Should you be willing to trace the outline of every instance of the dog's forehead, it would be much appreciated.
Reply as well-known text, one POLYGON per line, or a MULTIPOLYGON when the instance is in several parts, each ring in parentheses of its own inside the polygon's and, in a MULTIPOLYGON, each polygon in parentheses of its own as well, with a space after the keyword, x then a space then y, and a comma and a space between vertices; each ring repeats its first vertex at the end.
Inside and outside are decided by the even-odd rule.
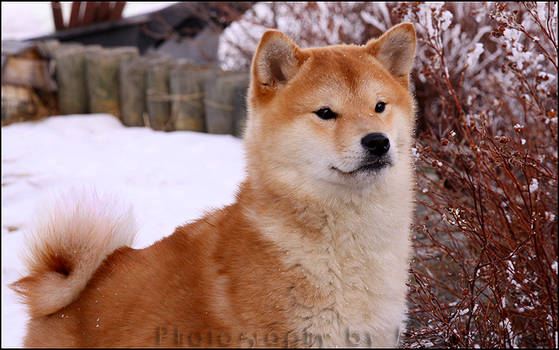
POLYGON ((315 78, 316 85, 323 85, 327 87, 349 89, 354 91, 375 89, 380 87, 379 81, 386 81, 390 76, 371 55, 364 50, 363 47, 351 45, 340 45, 323 48, 318 48, 310 49, 311 57, 309 64, 309 70, 313 72, 311 76, 315 78))
POLYGON ((361 47, 346 45, 321 48, 308 49, 310 57, 300 75, 298 81, 293 84, 294 88, 289 94, 291 99, 303 102, 314 103, 318 100, 327 102, 335 100, 344 103, 357 103, 361 101, 370 101, 384 95, 393 95, 390 90, 389 75, 385 70, 381 68, 374 58, 361 47))

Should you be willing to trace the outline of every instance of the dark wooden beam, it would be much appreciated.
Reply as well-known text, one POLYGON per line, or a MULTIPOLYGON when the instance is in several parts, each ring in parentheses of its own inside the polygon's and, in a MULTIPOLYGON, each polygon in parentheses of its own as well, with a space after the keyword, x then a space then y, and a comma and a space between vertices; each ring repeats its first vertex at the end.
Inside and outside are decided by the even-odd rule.
POLYGON ((80 10, 82 3, 83 2, 72 2, 71 13, 68 27, 71 28, 78 26, 81 24, 80 17, 80 10))
POLYGON ((90 24, 94 22, 96 15, 97 6, 97 2, 92 1, 88 1, 86 2, 85 3, 85 10, 84 15, 82 21, 82 25, 85 26, 90 24))
POLYGON ((122 1, 116 1, 118 2, 113 2, 113 6, 110 13, 109 20, 118 20, 122 18, 122 13, 125 6, 126 2, 122 1))
POLYGON ((104 21, 109 18, 110 10, 110 2, 99 2, 97 8, 95 20, 95 22, 100 22, 104 21))
POLYGON ((56 31, 61 30, 65 28, 63 19, 62 15, 62 11, 61 7, 60 2, 51 2, 51 7, 56 31))

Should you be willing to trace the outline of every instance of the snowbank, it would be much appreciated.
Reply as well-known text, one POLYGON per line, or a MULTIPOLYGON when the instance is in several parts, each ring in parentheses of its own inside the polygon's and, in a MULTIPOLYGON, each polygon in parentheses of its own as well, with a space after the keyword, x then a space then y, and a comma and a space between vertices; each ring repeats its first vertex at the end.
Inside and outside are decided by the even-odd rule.
POLYGON ((71 188, 94 187, 98 192, 114 194, 133 205, 139 228, 135 248, 144 247, 172 233, 175 227, 202 215, 206 210, 232 203, 238 185, 244 177, 244 159, 240 140, 230 136, 175 131, 168 133, 137 127, 125 128, 114 116, 100 114, 50 117, 40 122, 28 122, 1 127, 2 149, 2 347, 21 346, 25 328, 26 316, 24 308, 17 302, 14 293, 5 287, 24 273, 19 255, 22 245, 22 233, 31 227, 37 208, 61 191, 71 188))

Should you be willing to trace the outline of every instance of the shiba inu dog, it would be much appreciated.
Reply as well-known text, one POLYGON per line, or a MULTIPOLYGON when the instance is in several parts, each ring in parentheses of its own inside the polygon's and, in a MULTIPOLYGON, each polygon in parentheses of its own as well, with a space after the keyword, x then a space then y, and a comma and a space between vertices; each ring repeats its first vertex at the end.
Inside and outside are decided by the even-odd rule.
POLYGON ((248 99, 249 117, 245 134, 247 175, 238 192, 235 203, 175 230, 173 234, 144 249, 130 249, 135 230, 132 217, 127 212, 119 214, 96 198, 83 198, 54 210, 48 222, 36 231, 29 247, 28 275, 12 285, 29 307, 30 318, 25 346, 111 347, 120 346, 296 346, 395 346, 405 318, 414 176, 410 151, 415 114, 409 79, 415 53, 415 32, 412 24, 402 23, 362 46, 346 45, 302 49, 282 33, 271 30, 264 33, 253 59, 248 99))

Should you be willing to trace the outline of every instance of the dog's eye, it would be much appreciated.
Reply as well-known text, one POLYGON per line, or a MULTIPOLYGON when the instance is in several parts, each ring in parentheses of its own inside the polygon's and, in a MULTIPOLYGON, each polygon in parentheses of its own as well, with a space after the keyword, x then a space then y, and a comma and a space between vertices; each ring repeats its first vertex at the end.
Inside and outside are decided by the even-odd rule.
POLYGON ((328 108, 323 108, 314 112, 317 116, 324 120, 333 119, 337 117, 337 114, 328 108))
POLYGON ((375 107, 375 112, 378 113, 382 113, 385 109, 385 105, 387 105, 383 102, 378 102, 375 107))

